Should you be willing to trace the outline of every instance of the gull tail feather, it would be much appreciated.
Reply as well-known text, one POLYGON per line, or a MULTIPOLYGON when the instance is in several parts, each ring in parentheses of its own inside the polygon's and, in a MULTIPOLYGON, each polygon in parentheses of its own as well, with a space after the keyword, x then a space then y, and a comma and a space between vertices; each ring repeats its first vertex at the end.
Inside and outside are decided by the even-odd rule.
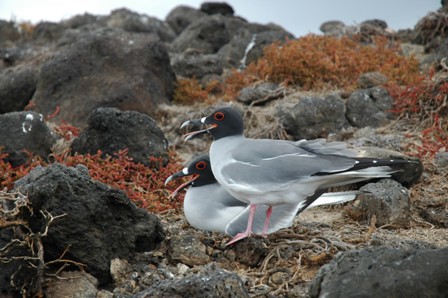
POLYGON ((344 191, 340 192, 337 192, 325 193, 312 203, 310 204, 308 208, 311 208, 319 206, 340 204, 354 200, 356 198, 357 194, 362 193, 359 191, 344 191))

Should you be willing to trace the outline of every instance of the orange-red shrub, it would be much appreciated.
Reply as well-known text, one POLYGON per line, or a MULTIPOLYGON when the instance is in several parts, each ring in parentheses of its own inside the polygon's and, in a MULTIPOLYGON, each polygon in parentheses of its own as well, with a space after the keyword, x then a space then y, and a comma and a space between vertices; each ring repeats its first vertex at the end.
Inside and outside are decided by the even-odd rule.
POLYGON ((363 73, 377 71, 385 75, 392 82, 407 84, 415 82, 419 76, 418 62, 413 58, 407 58, 400 55, 398 44, 393 43, 384 37, 376 37, 374 45, 365 45, 353 39, 347 37, 337 38, 326 36, 307 35, 296 40, 290 40, 283 44, 274 44, 267 46, 264 50, 264 56, 257 61, 249 65, 246 70, 241 73, 234 72, 227 80, 226 87, 227 92, 234 93, 234 89, 238 89, 256 80, 263 80, 299 86, 306 90, 328 88, 344 88, 351 89, 355 87, 359 76, 363 73))
MULTIPOLYGON (((181 169, 182 167, 177 156, 173 153, 169 153, 170 161, 164 168, 162 158, 151 158, 151 163, 157 165, 154 169, 147 167, 142 164, 133 162, 132 158, 127 155, 127 149, 117 153, 115 157, 107 156, 103 159, 101 150, 94 155, 69 155, 68 152, 58 155, 52 155, 51 163, 57 162, 69 166, 75 166, 79 164, 83 164, 88 168, 91 178, 99 181, 124 191, 131 200, 135 202, 138 206, 153 212, 160 212, 169 209, 178 209, 182 203, 182 197, 170 200, 169 195, 182 181, 174 181, 165 187, 164 182, 167 177, 181 169)), ((25 165, 14 168, 7 162, 3 161, 7 154, 0 154, 0 185, 9 189, 13 187, 15 181, 25 176, 34 168, 39 165, 46 167, 49 163, 39 158, 33 157, 31 161, 25 165)))
POLYGON ((448 89, 448 80, 443 80, 439 81, 435 80, 433 71, 426 77, 421 79, 415 84, 404 86, 399 86, 395 84, 389 85, 388 89, 391 95, 395 100, 393 112, 397 113, 401 117, 412 118, 421 131, 421 145, 415 145, 417 151, 417 155, 421 157, 427 156, 432 157, 436 152, 448 150, 448 89))

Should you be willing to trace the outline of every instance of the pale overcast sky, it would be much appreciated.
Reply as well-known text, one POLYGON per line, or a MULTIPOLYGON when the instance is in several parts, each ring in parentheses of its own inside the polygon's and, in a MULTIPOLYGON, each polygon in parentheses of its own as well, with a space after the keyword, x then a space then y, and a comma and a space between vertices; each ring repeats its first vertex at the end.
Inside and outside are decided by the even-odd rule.
MULTIPOLYGON (((266 24, 272 22, 280 25, 297 37, 310 33, 320 33, 319 26, 324 22, 330 20, 341 20, 347 25, 355 25, 365 20, 374 18, 381 19, 387 22, 390 28, 396 30, 400 29, 413 28, 417 21, 431 11, 437 10, 441 5, 439 0, 276 0, 228 0, 227 2, 234 8, 235 14, 244 18, 251 22, 266 24)), ((111 0, 0 0, 0 19, 6 20, 27 21, 34 23, 41 21, 49 21, 58 22, 78 14, 82 14, 86 12, 97 15, 106 15, 115 9, 125 7, 135 12, 152 16, 164 21, 167 14, 175 7, 182 4, 197 8, 205 1, 195 0, 186 0, 182 1, 174 0, 129 0, 125 1, 111 0)))

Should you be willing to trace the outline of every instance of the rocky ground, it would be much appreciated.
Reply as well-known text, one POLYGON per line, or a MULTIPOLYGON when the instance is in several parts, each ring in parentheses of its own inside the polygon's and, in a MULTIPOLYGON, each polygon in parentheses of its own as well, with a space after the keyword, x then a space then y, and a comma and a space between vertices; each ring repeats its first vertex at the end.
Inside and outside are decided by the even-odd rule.
POLYGON ((200 9, 184 6, 175 7, 164 21, 119 8, 105 16, 81 15, 58 23, 22 24, 0 21, 0 173, 2 189, 0 193, 0 291, 2 297, 308 297, 445 297, 448 293, 448 199, 446 195, 448 170, 447 100, 448 94, 445 33, 448 29, 446 6, 422 18, 413 29, 392 32, 382 20, 368 20, 357 26, 347 26, 339 21, 322 24, 323 37, 297 37, 298 43, 309 47, 308 67, 293 66, 311 71, 313 63, 326 60, 317 73, 288 74, 288 66, 300 58, 285 58, 287 63, 278 63, 268 75, 259 77, 268 67, 265 57, 277 62, 275 52, 288 48, 296 38, 279 26, 250 23, 235 15, 231 6, 204 2, 200 9), (183 166, 174 155, 188 162, 195 154, 207 152, 211 139, 196 139, 185 144, 179 127, 183 121, 204 116, 216 107, 231 104, 244 116, 246 137, 279 139, 326 138, 330 141, 345 141, 361 155, 388 158, 403 154, 421 162, 390 178, 354 186, 366 191, 354 201, 343 205, 309 209, 300 214, 292 226, 263 238, 254 236, 227 247, 228 235, 193 229, 184 219, 180 199, 167 198, 176 185, 163 186, 164 179, 183 166), (389 57, 375 67, 344 80, 351 65, 361 68, 363 62, 344 64, 347 44, 364 53, 371 60, 382 55, 389 57), (320 56, 327 42, 339 47, 331 58, 320 56), (393 40, 399 43, 398 54, 388 52, 393 40), (273 49, 263 52, 263 47, 276 42, 283 45, 273 49), (389 46, 372 46, 378 36, 389 46), (323 48, 313 53, 315 43, 323 48))

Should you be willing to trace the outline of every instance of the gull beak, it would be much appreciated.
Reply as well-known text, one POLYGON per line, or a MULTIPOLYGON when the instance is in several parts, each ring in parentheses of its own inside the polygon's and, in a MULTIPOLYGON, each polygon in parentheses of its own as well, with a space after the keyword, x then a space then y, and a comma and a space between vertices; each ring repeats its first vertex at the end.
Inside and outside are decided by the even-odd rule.
POLYGON ((200 125, 204 124, 205 118, 201 118, 203 119, 198 119, 188 120, 182 123, 182 125, 180 126, 180 130, 181 129, 187 126, 196 125, 200 125))
MULTIPOLYGON (((185 183, 182 184, 175 190, 173 192, 169 197, 169 198, 173 198, 183 189, 193 184, 194 180, 196 180, 199 176, 200 175, 196 174, 191 176, 193 176, 193 178, 185 183)), ((176 173, 168 177, 165 181, 165 185, 166 185, 171 181, 175 179, 178 179, 186 176, 190 176, 191 174, 188 173, 188 169, 186 168, 183 169, 183 170, 176 173)))
MULTIPOLYGON (((200 130, 191 132, 184 135, 184 140, 185 142, 199 135, 206 134, 204 133, 209 133, 212 129, 216 128, 217 125, 215 124, 205 129, 200 130)), ((188 120, 183 123, 182 122, 181 129, 187 126, 194 125, 201 125, 205 124, 205 117, 204 117, 200 119, 188 120)))
POLYGON ((168 177, 165 181, 165 186, 170 182, 175 179, 176 179, 186 176, 181 170, 180 172, 178 172, 168 177))

